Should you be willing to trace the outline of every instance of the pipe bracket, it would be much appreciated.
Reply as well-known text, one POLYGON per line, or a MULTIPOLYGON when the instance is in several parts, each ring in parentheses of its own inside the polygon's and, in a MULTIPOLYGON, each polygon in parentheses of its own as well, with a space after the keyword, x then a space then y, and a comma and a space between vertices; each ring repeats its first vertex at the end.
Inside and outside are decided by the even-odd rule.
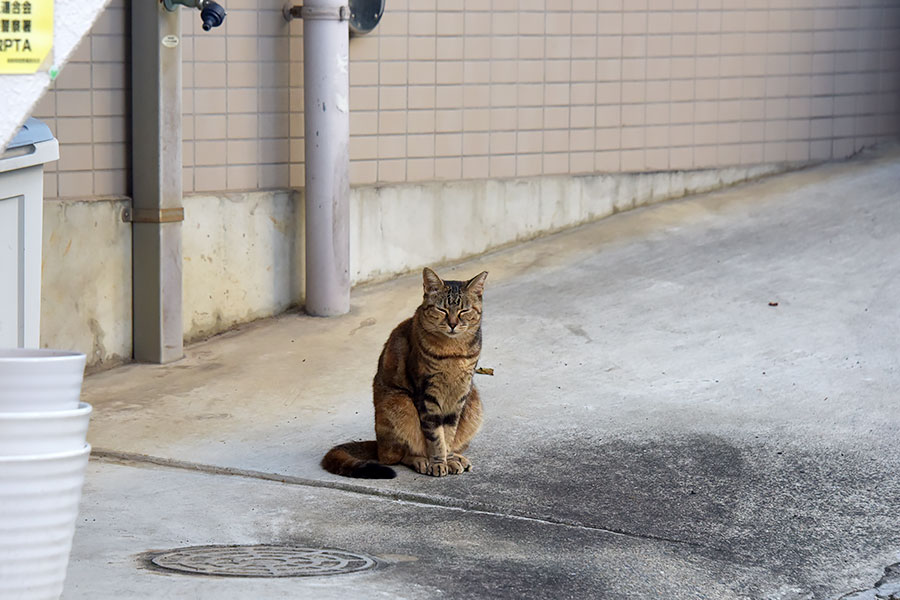
POLYGON ((184 221, 184 208, 138 209, 125 208, 122 213, 122 219, 124 222, 137 223, 171 223, 184 221))
POLYGON ((283 6, 283 12, 284 18, 288 21, 298 18, 302 18, 306 20, 331 20, 344 21, 348 20, 350 14, 349 5, 342 5, 336 8, 334 7, 326 8, 303 6, 292 6, 290 4, 283 6))

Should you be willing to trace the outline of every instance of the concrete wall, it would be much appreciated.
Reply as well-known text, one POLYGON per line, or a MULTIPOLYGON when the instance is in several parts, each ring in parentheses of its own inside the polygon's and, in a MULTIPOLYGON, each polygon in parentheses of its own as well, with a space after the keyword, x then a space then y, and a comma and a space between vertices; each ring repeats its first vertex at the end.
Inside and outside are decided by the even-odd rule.
MULTIPOLYGON (((351 197, 351 276, 354 284, 380 279, 413 269, 474 255, 498 247, 658 201, 714 189, 782 170, 785 165, 715 170, 522 179, 354 188, 351 197)), ((252 320, 277 314, 302 302, 304 293, 303 194, 278 191, 186 197, 183 232, 184 270, 184 334, 187 341, 198 340, 252 320)), ((126 198, 94 201, 53 201, 45 203, 41 346, 86 351, 91 369, 100 369, 128 360, 131 354, 131 227, 121 219, 122 210, 131 204, 126 198)))
MULTIPOLYGON (((184 331, 186 341, 207 337, 239 324, 278 313, 302 301, 303 260, 302 225, 302 205, 291 192, 261 192, 263 193, 192 197, 186 200, 183 243, 184 291, 184 331)), ((84 351, 92 368, 102 368, 130 360, 132 352, 132 251, 131 224, 122 221, 122 211, 132 205, 128 198, 83 201, 63 200, 46 201, 44 205, 42 275, 41 346, 84 351)))
POLYGON ((86 353, 91 368, 101 368, 130 360, 132 352, 131 225, 122 221, 122 211, 131 205, 129 199, 112 199, 103 201, 81 201, 53 200, 44 203, 43 232, 41 322, 41 346, 64 349, 76 349, 86 353))
POLYGON ((787 165, 766 165, 715 170, 576 176, 553 176, 519 179, 462 181, 444 184, 430 183, 358 188, 354 190, 351 206, 351 276, 354 283, 375 280, 430 265, 476 255, 495 248, 594 220, 622 211, 660 201, 715 189, 782 170, 787 165))
POLYGON ((279 313, 301 302, 304 258, 302 202, 289 192, 258 192, 253 193, 207 196, 192 196, 185 199, 185 219, 183 227, 184 274, 183 279, 183 321, 186 341, 204 338, 242 323, 279 313))

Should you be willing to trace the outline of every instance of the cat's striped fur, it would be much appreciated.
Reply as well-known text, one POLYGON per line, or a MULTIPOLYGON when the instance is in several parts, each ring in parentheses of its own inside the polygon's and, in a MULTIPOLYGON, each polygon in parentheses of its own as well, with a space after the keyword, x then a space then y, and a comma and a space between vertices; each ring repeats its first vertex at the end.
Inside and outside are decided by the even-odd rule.
POLYGON ((437 476, 460 473, 471 469, 471 462, 461 454, 481 425, 482 405, 472 379, 481 350, 482 338, 481 322, 483 290, 487 272, 483 272, 468 281, 442 281, 429 267, 423 270, 424 298, 413 317, 402 322, 393 330, 382 351, 373 383, 376 441, 347 443, 334 447, 323 457, 322 466, 330 472, 350 477, 391 478, 396 474, 388 465, 402 463, 421 473, 437 476))

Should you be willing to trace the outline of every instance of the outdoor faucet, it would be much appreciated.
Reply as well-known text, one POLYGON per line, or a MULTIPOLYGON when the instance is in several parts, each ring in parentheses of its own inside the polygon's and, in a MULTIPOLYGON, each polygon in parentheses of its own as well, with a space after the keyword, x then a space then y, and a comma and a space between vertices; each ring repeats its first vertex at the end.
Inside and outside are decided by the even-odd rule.
POLYGON ((170 11, 174 11, 178 4, 199 9, 203 30, 207 31, 222 24, 226 15, 225 8, 213 0, 163 0, 165 8, 170 11))

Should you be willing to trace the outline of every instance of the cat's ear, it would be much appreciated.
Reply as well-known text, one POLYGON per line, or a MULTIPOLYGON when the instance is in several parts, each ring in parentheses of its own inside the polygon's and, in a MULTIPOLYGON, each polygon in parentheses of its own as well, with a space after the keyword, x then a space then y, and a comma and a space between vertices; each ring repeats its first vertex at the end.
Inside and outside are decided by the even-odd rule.
POLYGON ((425 267, 423 271, 423 282, 424 290, 425 294, 439 292, 443 287, 444 283, 432 269, 425 267))
POLYGON ((465 287, 467 292, 475 294, 479 297, 481 297, 483 293, 485 280, 488 274, 487 270, 482 272, 468 281, 465 287))

